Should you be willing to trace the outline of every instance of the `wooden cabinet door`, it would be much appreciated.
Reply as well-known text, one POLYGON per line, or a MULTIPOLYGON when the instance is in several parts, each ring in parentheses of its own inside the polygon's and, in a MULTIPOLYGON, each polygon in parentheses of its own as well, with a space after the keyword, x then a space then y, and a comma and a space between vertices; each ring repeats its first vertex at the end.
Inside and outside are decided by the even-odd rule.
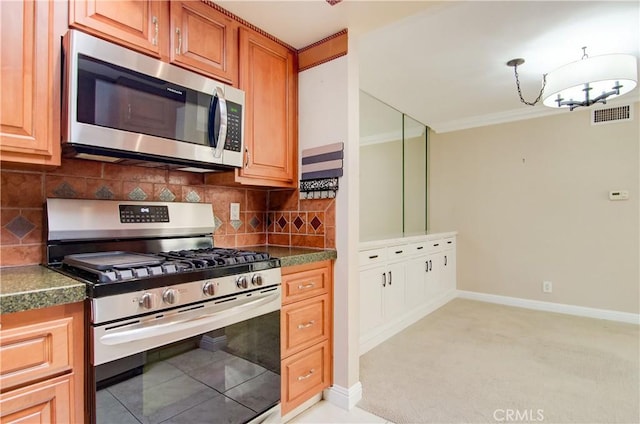
POLYGON ((0 35, 3 43, 1 65, 0 88, 1 109, 0 120, 0 142, 1 158, 3 162, 52 166, 60 166, 60 138, 59 134, 60 110, 59 106, 60 86, 60 59, 59 22, 61 2, 23 1, 1 1, 0 6, 0 35))
POLYGON ((245 167, 239 170, 237 181, 241 183, 285 187, 297 187, 297 77, 294 53, 285 47, 253 31, 241 28, 239 32, 240 45, 239 50, 240 88, 246 92, 244 137, 245 145, 245 167))
POLYGON ((167 43, 167 35, 168 30, 167 19, 167 3, 163 1, 151 0, 71 0, 69 6, 69 26, 82 29, 93 34, 144 53, 159 57, 163 56, 167 43))
POLYGON ((72 414, 73 406, 72 388, 73 384, 73 374, 52 379, 17 390, 0 394, 0 423, 59 423, 68 423, 77 422, 72 414))
POLYGON ((191 1, 172 1, 170 6, 171 24, 171 47, 170 52, 171 62, 189 69, 201 72, 237 87, 238 75, 237 48, 237 39, 238 23, 217 10, 199 1, 189 0, 191 1))

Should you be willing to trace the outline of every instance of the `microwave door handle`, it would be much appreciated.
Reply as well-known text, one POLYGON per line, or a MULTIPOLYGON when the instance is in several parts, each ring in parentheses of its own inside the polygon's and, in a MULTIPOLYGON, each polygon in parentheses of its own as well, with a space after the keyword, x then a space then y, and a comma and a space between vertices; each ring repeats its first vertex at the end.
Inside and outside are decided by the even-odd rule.
POLYGON ((210 105, 209 122, 209 142, 212 147, 214 147, 214 158, 221 158, 226 138, 228 124, 228 120, 226 100, 224 96, 224 93, 221 87, 216 87, 216 90, 212 99, 212 104, 210 105), (220 115, 220 126, 217 138, 215 136, 213 126, 215 114, 216 102, 218 106, 220 115), (217 101, 213 100, 217 98, 217 101))

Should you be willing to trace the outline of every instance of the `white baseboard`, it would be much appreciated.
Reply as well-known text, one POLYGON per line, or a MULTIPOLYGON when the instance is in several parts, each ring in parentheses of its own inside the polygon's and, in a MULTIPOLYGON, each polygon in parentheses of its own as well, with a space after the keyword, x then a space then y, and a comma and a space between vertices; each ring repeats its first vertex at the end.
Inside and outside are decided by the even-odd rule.
POLYGON ((458 290, 456 296, 461 298, 524 308, 587 317, 635 324, 640 326, 640 314, 629 313, 610 310, 601 309, 549 302, 525 299, 484 293, 458 290))
POLYGON ((391 337, 444 305, 453 299, 457 297, 457 291, 453 289, 432 300, 432 301, 413 310, 390 322, 386 323, 360 338, 359 343, 359 355, 362 355, 391 337))
POLYGON ((351 410, 362 398, 362 386, 360 382, 358 382, 349 388, 345 388, 340 386, 334 385, 323 391, 323 398, 329 402, 345 410, 351 410))

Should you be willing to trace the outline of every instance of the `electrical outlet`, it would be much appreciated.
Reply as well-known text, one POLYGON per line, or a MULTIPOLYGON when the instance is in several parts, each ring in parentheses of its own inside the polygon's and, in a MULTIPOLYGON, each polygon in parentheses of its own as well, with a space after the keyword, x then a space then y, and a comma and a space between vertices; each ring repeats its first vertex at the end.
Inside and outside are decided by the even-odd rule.
POLYGON ((542 291, 545 293, 552 293, 552 282, 550 281, 543 281, 542 286, 542 291))
POLYGON ((239 220, 240 218, 240 204, 238 203, 231 203, 230 206, 230 220, 239 220))

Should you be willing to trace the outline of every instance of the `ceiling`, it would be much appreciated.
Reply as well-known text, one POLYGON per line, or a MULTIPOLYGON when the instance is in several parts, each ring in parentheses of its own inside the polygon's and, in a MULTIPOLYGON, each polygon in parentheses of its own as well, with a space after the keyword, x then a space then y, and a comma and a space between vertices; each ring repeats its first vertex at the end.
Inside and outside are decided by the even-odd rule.
MULTIPOLYGON (((233 0, 216 3, 296 48, 301 48, 346 28, 357 42, 361 89, 439 132, 443 132, 558 113, 572 113, 539 105, 532 107, 521 104, 516 90, 513 69, 505 65, 508 60, 521 57, 527 61, 518 69, 525 99, 532 102, 540 89, 543 74, 581 58, 583 45, 590 56, 612 53, 622 53, 640 56, 640 1, 373 1, 345 0, 333 6, 323 0, 287 1, 254 1, 233 0)), ((626 104, 640 99, 637 89, 611 104, 626 104)))

